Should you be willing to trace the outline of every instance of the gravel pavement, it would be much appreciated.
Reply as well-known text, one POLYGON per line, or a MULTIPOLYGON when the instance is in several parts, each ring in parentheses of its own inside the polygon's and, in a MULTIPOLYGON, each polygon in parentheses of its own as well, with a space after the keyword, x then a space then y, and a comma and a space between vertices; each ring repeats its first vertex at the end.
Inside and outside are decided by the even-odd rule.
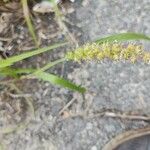
MULTIPOLYGON (((104 145, 114 136, 126 130, 142 127, 149 125, 148 122, 140 121, 135 121, 116 119, 113 118, 93 116, 89 118, 85 113, 87 109, 89 114, 93 114, 102 110, 109 110, 132 111, 136 111, 142 114, 150 114, 150 66, 139 62, 135 64, 131 64, 126 62, 116 62, 106 61, 108 62, 96 63, 92 62, 87 64, 80 64, 69 73, 67 77, 72 80, 87 87, 88 91, 83 101, 82 97, 77 93, 73 93, 66 90, 55 87, 52 88, 49 84, 44 84, 43 88, 39 88, 35 93, 36 100, 34 101, 35 105, 35 113, 36 117, 31 122, 27 129, 16 134, 6 135, 3 140, 3 143, 8 146, 8 150, 101 150, 104 145), (58 113, 63 106, 72 99, 76 99, 66 112, 65 116, 72 114, 80 114, 76 116, 63 119, 57 116, 58 113)), ((83 41, 91 41, 97 38, 106 36, 115 33, 119 33, 128 31, 133 32, 138 32, 150 35, 150 1, 148 0, 86 0, 82 3, 80 0, 75 2, 76 12, 71 15, 74 23, 82 32, 83 41)), ((147 50, 149 49, 150 43, 143 42, 147 50)))

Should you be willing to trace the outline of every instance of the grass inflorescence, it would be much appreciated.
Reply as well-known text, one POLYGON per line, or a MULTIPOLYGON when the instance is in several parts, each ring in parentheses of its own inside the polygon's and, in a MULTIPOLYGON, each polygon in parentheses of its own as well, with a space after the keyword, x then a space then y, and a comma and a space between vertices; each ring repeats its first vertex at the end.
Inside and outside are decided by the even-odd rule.
POLYGON ((66 55, 66 59, 80 62, 81 61, 100 61, 105 59, 109 59, 115 61, 124 60, 128 60, 132 62, 133 63, 137 61, 137 60, 141 60, 145 62, 145 63, 149 63, 150 61, 150 52, 148 52, 144 51, 144 49, 142 45, 138 45, 130 43, 128 44, 127 45, 115 42, 116 43, 108 43, 106 42, 100 45, 96 43, 89 44, 89 43, 81 47, 76 49, 75 51, 69 52, 66 55))

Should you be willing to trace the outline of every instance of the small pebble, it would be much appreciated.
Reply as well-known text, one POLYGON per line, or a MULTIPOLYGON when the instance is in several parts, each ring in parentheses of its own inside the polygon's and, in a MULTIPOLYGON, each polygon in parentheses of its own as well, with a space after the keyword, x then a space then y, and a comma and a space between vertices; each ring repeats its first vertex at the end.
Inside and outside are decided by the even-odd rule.
POLYGON ((92 146, 91 150, 97 150, 97 147, 96 146, 92 146))
POLYGON ((86 128, 86 129, 91 130, 93 127, 92 123, 87 123, 86 128))

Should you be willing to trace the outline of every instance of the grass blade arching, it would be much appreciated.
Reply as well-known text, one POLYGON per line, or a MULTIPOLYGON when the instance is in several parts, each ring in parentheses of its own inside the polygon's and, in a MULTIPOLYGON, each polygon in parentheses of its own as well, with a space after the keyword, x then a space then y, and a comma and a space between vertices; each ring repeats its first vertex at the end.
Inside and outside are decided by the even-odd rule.
POLYGON ((49 51, 62 46, 66 45, 66 43, 60 43, 58 44, 59 43, 55 44, 54 45, 42 48, 39 48, 39 49, 28 52, 26 52, 22 54, 14 56, 11 57, 4 60, 5 59, 0 60, 0 68, 2 68, 12 65, 12 64, 27 58, 37 55, 44 52, 49 51))
POLYGON ((143 34, 135 33, 122 33, 118 34, 115 34, 104 38, 98 39, 95 41, 96 43, 101 44, 105 42, 109 42, 110 43, 115 41, 120 42, 121 41, 136 40, 146 40, 150 41, 150 37, 147 36, 143 34))
MULTIPOLYGON (((0 74, 1 74, 5 76, 16 77, 20 77, 20 75, 24 74, 32 74, 32 76, 37 78, 38 79, 45 81, 47 81, 53 84, 61 86, 65 88, 67 88, 71 90, 78 91, 76 92, 84 93, 86 91, 85 88, 79 86, 75 84, 70 82, 71 81, 66 80, 55 75, 40 71, 40 73, 38 69, 27 69, 29 68, 25 69, 20 68, 16 69, 12 68, 8 67, 10 68, 5 69, 7 70, 4 69, 4 73, 3 71, 2 73, 3 69, 0 70, 0 74), (33 73, 35 72, 36 74, 33 73)), ((28 79, 28 75, 26 76, 24 75, 24 78, 25 80, 28 79)))
POLYGON ((59 59, 55 61, 51 62, 50 62, 43 67, 39 69, 37 69, 37 71, 32 74, 36 74, 40 72, 43 72, 56 65, 60 63, 62 63, 67 59, 65 58, 61 58, 63 59, 59 59))
POLYGON ((55 75, 44 72, 40 72, 37 74, 34 75, 39 79, 43 79, 41 80, 47 81, 53 84, 61 86, 72 90, 75 91, 82 93, 84 93, 86 91, 85 88, 78 86, 73 83, 72 83, 69 81, 59 77, 55 75))

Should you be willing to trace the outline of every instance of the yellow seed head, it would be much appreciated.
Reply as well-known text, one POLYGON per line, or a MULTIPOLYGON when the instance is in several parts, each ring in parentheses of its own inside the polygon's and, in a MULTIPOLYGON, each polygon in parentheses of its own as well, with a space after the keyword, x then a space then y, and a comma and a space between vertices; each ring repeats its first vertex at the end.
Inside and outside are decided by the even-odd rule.
POLYGON ((67 60, 72 60, 77 61, 79 62, 83 60, 84 61, 90 61, 95 60, 100 61, 106 58, 112 60, 116 61, 121 60, 128 60, 132 62, 133 63, 140 59, 145 62, 145 63, 150 62, 150 52, 144 52, 144 50, 142 46, 141 45, 129 44, 126 46, 122 44, 118 43, 104 43, 100 45, 95 43, 91 44, 87 44, 71 52, 68 52, 66 55, 67 60))
POLYGON ((149 63, 150 61, 150 53, 149 52, 145 52, 143 55, 143 60, 145 63, 149 63))

